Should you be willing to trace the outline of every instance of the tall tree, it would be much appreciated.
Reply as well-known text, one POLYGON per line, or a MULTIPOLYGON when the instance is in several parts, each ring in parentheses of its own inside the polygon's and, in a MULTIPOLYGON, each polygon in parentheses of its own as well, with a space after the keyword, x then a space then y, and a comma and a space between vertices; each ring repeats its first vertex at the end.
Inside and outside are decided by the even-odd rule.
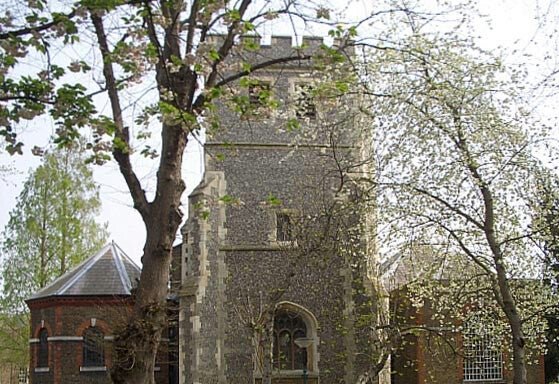
MULTIPOLYGON (((48 112, 57 125, 57 142, 62 145, 72 141, 80 127, 93 127, 91 147, 94 151, 93 161, 102 162, 112 156, 117 163, 128 188, 134 206, 145 224, 146 238, 142 260, 143 266, 132 317, 127 329, 115 339, 115 363, 111 372, 115 383, 153 383, 155 358, 165 320, 165 309, 172 245, 183 217, 180 199, 185 187, 182 177, 183 154, 190 134, 199 132, 202 122, 217 128, 211 116, 213 101, 226 98, 242 108, 248 98, 238 93, 250 85, 231 86, 235 81, 270 66, 311 59, 308 51, 301 49, 279 52, 260 50, 255 40, 239 38, 254 32, 257 26, 266 21, 285 17, 286 25, 307 25, 316 21, 325 25, 336 26, 326 1, 237 1, 179 0, 141 1, 129 0, 50 2, 40 0, 29 3, 28 7, 4 10, 2 17, 4 27, 0 33, 0 76, 1 82, 0 133, 7 141, 6 151, 21 153, 23 145, 17 136, 17 123, 48 112), (147 195, 131 159, 135 151, 159 159, 153 195, 147 195), (77 50, 85 55, 68 63, 66 56, 51 54, 79 40, 84 43, 69 55, 74 58, 77 50), (101 94, 108 98, 109 113, 97 113, 93 98, 101 94), (159 149, 155 150, 152 142, 138 149, 135 133, 142 138, 160 135, 159 149), (129 98, 142 93, 148 95, 148 101, 129 98), (33 66, 20 65, 31 58, 33 66)), ((321 47, 322 56, 339 59, 343 43, 336 48, 321 47)), ((339 27, 331 33, 343 41, 347 31, 339 27)))
MULTIPOLYGON (((537 201, 539 209, 537 214, 534 219, 533 224, 534 229, 540 234, 539 238, 544 254, 544 278, 556 295, 559 287, 559 195, 559 179, 550 175, 544 175, 545 177, 541 179, 539 192, 537 201)), ((548 324, 547 337, 547 349, 545 357, 545 373, 546 383, 551 383, 556 382, 559 378, 559 366, 555 363, 559 357, 559 320, 556 312, 547 317, 548 324)))
MULTIPOLYGON (((508 326, 508 344, 513 358, 514 384, 526 384, 526 365, 530 348, 537 347, 538 334, 530 337, 531 322, 545 306, 527 305, 526 298, 546 292, 541 283, 530 283, 532 293, 524 295, 514 287, 526 289, 527 285, 513 282, 514 280, 538 276, 541 269, 539 248, 533 246, 534 232, 530 226, 531 218, 535 211, 534 198, 537 192, 537 175, 544 171, 535 155, 538 144, 546 142, 546 128, 533 120, 515 102, 519 96, 514 87, 523 81, 519 73, 508 73, 499 59, 477 49, 469 41, 431 34, 410 16, 410 36, 375 52, 369 73, 376 124, 377 178, 380 226, 386 230, 381 233, 381 244, 392 244, 392 250, 423 246, 440 255, 452 255, 468 261, 478 276, 482 276, 490 292, 493 303, 508 326)), ((485 306, 481 301, 472 305, 485 306)))
POLYGON ((10 213, 10 220, 2 232, 1 257, 2 294, 0 299, 2 310, 0 322, 0 336, 4 344, 3 352, 7 352, 4 358, 15 359, 23 366, 28 356, 28 325, 27 310, 24 300, 78 263, 103 245, 107 237, 106 229, 95 221, 101 205, 98 193, 98 188, 93 181, 92 170, 85 164, 83 151, 73 148, 68 148, 61 151, 54 151, 44 155, 42 164, 30 173, 19 196, 15 207, 10 213))

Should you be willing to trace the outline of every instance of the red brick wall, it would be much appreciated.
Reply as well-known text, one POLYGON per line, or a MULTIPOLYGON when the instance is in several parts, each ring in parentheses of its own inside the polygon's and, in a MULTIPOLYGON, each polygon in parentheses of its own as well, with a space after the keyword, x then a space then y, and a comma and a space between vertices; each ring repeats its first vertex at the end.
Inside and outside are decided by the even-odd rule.
MULTIPOLYGON (((415 335, 406 335, 402 347, 392 355, 392 384, 463 384, 463 360, 460 354, 462 349, 462 339, 461 334, 443 330, 451 328, 444 327, 440 331, 445 338, 439 337, 429 332, 422 332, 415 335)), ((396 309, 395 321, 400 324, 414 324, 418 326, 425 325, 435 328, 440 327, 440 323, 432 320, 428 302, 422 308, 417 310, 411 306, 408 300, 404 297, 405 291, 396 293, 392 300, 397 300, 401 303, 396 309)), ((545 384, 545 377, 543 359, 543 355, 536 358, 530 355, 529 359, 538 361, 539 363, 528 365, 527 382, 531 384, 545 384)), ((510 370, 511 356, 504 352, 503 357, 504 366, 502 383, 512 383, 512 374, 510 370)))
MULTIPOLYGON (((42 320, 49 333, 49 337, 72 336, 83 336, 83 331, 91 325, 91 319, 96 318, 96 326, 102 330, 105 336, 111 336, 115 326, 126 321, 131 302, 125 298, 109 297, 107 298, 62 298, 38 300, 29 304, 31 311, 31 330, 34 337, 40 332, 42 320)), ((30 344, 31 354, 30 373, 31 383, 51 384, 82 383, 87 384, 100 383, 110 383, 108 372, 80 372, 80 367, 83 362, 83 344, 81 340, 71 341, 65 340, 61 341, 51 340, 49 344, 49 373, 36 373, 35 369, 38 349, 38 344, 30 344)), ((111 342, 105 340, 105 363, 107 367, 111 367, 111 342)))
MULTIPOLYGON (((115 329, 127 323, 132 306, 132 302, 129 297, 117 297, 77 298, 66 298, 44 299, 29 303, 31 315, 31 336, 37 339, 43 322, 49 337, 64 336, 83 336, 84 331, 91 325, 91 319, 95 317, 95 326, 100 328, 105 336, 113 336, 115 329)), ((79 372, 83 362, 83 344, 82 340, 70 341, 54 341, 49 341, 49 372, 35 373, 38 349, 38 343, 30 344, 30 379, 32 384, 69 384, 73 383, 88 384, 110 384, 108 369, 112 366, 112 344, 111 340, 105 340, 105 360, 106 372, 79 372)), ((167 356, 168 350, 164 342, 160 349, 162 353, 157 359, 160 370, 155 373, 156 382, 160 384, 168 384, 168 378, 167 356)))

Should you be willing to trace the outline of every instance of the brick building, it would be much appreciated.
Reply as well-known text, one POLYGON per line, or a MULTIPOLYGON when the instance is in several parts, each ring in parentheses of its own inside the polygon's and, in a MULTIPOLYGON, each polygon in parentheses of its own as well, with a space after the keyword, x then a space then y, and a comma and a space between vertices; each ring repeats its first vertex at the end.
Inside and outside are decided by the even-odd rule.
MULTIPOLYGON (((30 364, 30 379, 32 384, 110 383, 109 372, 112 361, 112 343, 114 330, 126 321, 128 314, 132 307, 131 291, 140 274, 140 269, 115 243, 111 243, 87 259, 75 268, 62 276, 27 300, 31 315, 30 364)), ((158 383, 169 383, 169 367, 164 359, 157 368, 156 377, 158 383)))
MULTIPOLYGON (((330 220, 329 211, 338 201, 351 199, 343 178, 366 171, 357 165, 363 152, 362 137, 356 128, 364 125, 351 113, 358 100, 320 95, 317 91, 319 74, 313 72, 318 59, 279 64, 251 74, 246 82, 232 86, 240 103, 235 106, 218 104, 219 128, 211 132, 205 144, 204 178, 189 199, 189 218, 183 229, 183 282, 180 294, 180 354, 181 383, 259 383, 264 375, 271 374, 274 383, 353 383, 368 364, 366 340, 355 325, 357 301, 365 302, 367 293, 356 289, 355 285, 371 287, 368 270, 370 260, 363 256, 356 259, 338 252, 341 217, 330 220), (274 326, 270 341, 262 329, 274 326), (270 99, 278 106, 274 111, 265 108, 270 99), (271 362, 265 361, 268 355, 274 355, 271 362), (297 126, 290 125, 296 117, 297 126)), ((275 37, 251 56, 233 57, 223 65, 245 60, 253 65, 282 57, 301 55, 302 51, 293 48, 291 37, 275 37)), ((306 52, 313 51, 319 58, 322 39, 303 39, 306 52)), ((350 219, 343 224, 348 231, 357 222, 350 219)), ((362 246, 366 246, 366 236, 361 236, 362 246)))
MULTIPOLYGON (((392 294, 392 303, 394 307, 395 323, 406 329, 416 328, 416 332, 407 333, 403 338, 401 346, 392 356, 392 384, 501 384, 513 382, 512 357, 504 345, 505 341, 494 332, 491 320, 477 318, 478 314, 465 308, 463 318, 451 320, 432 305, 427 299, 420 308, 415 306, 406 298, 406 290, 402 289, 392 294)), ((531 384, 545 384, 544 356, 528 351, 527 382, 531 384)))

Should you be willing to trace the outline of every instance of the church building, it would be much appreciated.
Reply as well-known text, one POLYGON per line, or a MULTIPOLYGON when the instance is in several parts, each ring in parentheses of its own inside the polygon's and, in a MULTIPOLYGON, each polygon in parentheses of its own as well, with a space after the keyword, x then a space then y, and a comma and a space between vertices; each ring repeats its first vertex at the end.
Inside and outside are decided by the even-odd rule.
MULTIPOLYGON (((362 251, 368 246, 365 235, 349 239, 348 232, 364 230, 356 215, 343 213, 343 206, 352 208, 353 177, 364 171, 360 157, 364 152, 358 128, 363 126, 352 109, 356 101, 332 92, 321 93, 321 73, 313 71, 317 65, 327 65, 328 55, 319 64, 322 39, 303 39, 302 47, 315 53, 313 61, 301 60, 270 67, 250 75, 247 81, 239 82, 232 92, 244 103, 216 106, 220 126, 209 133, 204 148, 204 177, 189 199, 189 218, 183 229, 183 282, 180 292, 180 358, 181 382, 230 384, 260 382, 268 374, 274 383, 354 383, 370 362, 367 341, 358 325, 358 312, 371 302, 369 272, 370 262, 361 251, 357 257, 342 250, 353 240, 362 251)), ((261 45, 252 57, 231 57, 230 62, 243 61, 256 63, 299 54, 290 37, 272 37, 270 45, 261 45)))
MULTIPOLYGON (((313 60, 303 59, 275 65, 251 74, 230 89, 232 103, 217 103, 213 123, 204 145, 204 177, 189 198, 189 218, 182 229, 183 245, 177 248, 179 266, 172 271, 171 298, 179 303, 178 328, 170 327, 165 342, 169 353, 159 359, 155 374, 158 383, 215 384, 259 383, 270 377, 274 384, 354 382, 367 370, 370 359, 366 327, 359 326, 361 313, 370 317, 373 304, 370 270, 375 261, 368 258, 372 246, 364 232, 362 209, 353 203, 359 192, 352 180, 366 170, 361 158, 369 146, 355 127, 363 127, 353 111, 356 101, 332 89, 321 89, 321 78, 325 73, 314 68, 332 65, 331 79, 344 76, 343 70, 336 74, 335 56, 343 60, 345 53, 335 47, 324 48, 322 39, 305 38, 299 48, 293 46, 291 37, 275 37, 248 57, 233 56, 225 65, 245 62, 256 63, 313 52, 313 60)), ((113 243, 29 299, 32 332, 31 347, 32 383, 108 383, 113 333, 131 308, 130 293, 140 272, 138 267, 113 243)))
MULTIPOLYGON (((154 375, 158 384, 260 384, 319 384, 359 383, 375 361, 375 343, 381 343, 370 330, 379 318, 379 295, 373 291, 378 285, 373 276, 377 265, 374 237, 374 191, 367 191, 358 181, 368 178, 371 143, 366 131, 371 128, 359 113, 359 99, 341 91, 347 74, 336 64, 351 59, 351 53, 323 45, 322 39, 304 38, 300 47, 293 46, 291 37, 273 36, 269 45, 251 36, 239 42, 260 45, 256 51, 231 56, 223 63, 225 79, 228 66, 277 62, 242 78, 225 91, 230 94, 204 117, 208 124, 204 146, 204 176, 189 197, 189 217, 181 230, 183 243, 174 248, 169 293, 169 323, 159 350, 154 375), (283 62, 283 57, 298 57, 302 59, 283 62)), ((31 312, 30 371, 31 384, 110 383, 109 372, 112 362, 112 340, 132 309, 132 294, 141 269, 113 242, 27 300, 31 312)), ((510 357, 487 335, 476 332, 451 332, 431 321, 429 310, 405 303, 391 314, 409 326, 439 328, 451 343, 436 344, 426 335, 409 334, 381 373, 377 384, 397 384, 511 382, 510 357)), ((544 384, 543 357, 529 368, 529 383, 544 384)))

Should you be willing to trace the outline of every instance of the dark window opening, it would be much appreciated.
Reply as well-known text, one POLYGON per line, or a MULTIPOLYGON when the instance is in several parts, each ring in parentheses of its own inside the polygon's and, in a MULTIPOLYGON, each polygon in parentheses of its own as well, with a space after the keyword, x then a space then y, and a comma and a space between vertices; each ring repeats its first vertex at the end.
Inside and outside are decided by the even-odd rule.
POLYGON ((273 347, 274 367, 283 370, 292 370, 305 369, 307 364, 307 352, 306 348, 301 348, 296 344, 296 340, 300 338, 305 338, 307 330, 304 322, 300 315, 293 312, 285 311, 279 311, 274 318, 274 340, 273 347))
POLYGON ((287 213, 281 212, 276 212, 276 240, 285 242, 286 241, 293 241, 293 231, 291 217, 287 213))
POLYGON ((296 114, 297 118, 307 118, 312 119, 316 118, 317 113, 316 108, 314 97, 314 87, 309 84, 301 83, 296 85, 296 114))
POLYGON ((169 350, 168 355, 169 363, 168 367, 169 383, 174 384, 179 383, 179 372, 178 365, 179 367, 178 342, 179 332, 178 325, 178 321, 172 321, 169 325, 168 331, 169 343, 169 350))
POLYGON ((266 106, 271 96, 271 83, 262 81, 258 81, 249 85, 248 89, 249 97, 249 102, 251 106, 256 107, 266 106))
POLYGON ((48 331, 44 328, 42 328, 39 334, 39 347, 38 354, 37 367, 41 368, 48 367, 48 359, 49 355, 48 344, 48 331))
POLYGON ((83 366, 88 367, 101 367, 105 366, 104 355, 104 335, 98 328, 94 327, 90 327, 84 332, 83 339, 83 366))

